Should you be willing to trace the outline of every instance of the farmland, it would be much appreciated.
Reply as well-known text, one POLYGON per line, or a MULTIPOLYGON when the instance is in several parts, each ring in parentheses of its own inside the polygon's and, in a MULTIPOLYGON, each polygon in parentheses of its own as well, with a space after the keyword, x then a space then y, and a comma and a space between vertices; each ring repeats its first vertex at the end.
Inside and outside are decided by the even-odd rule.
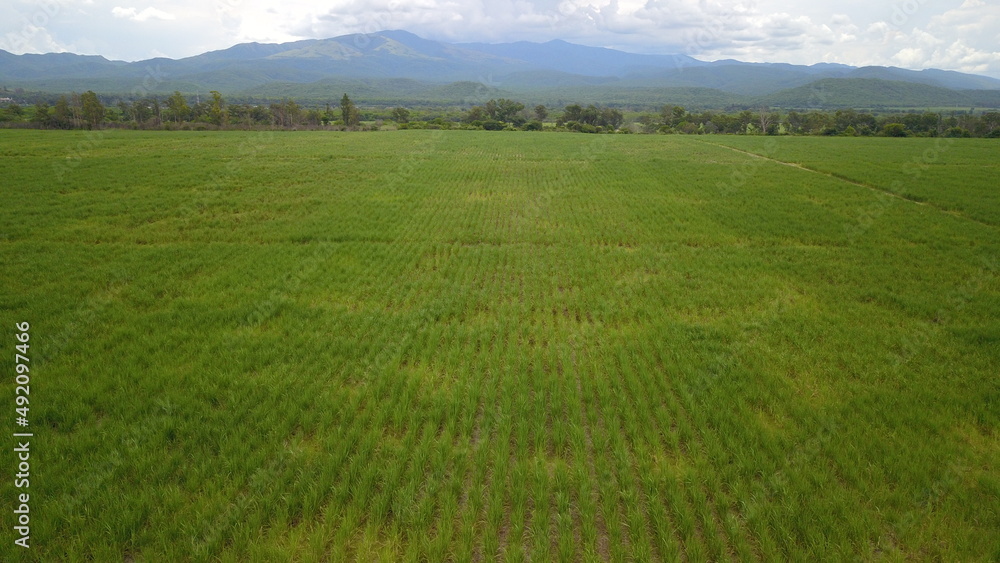
MULTIPOLYGON (((0 486, 6 529, 0 560, 649 561, 883 559, 991 560, 1000 556, 1000 218, 1000 145, 990 140, 597 135, 465 131, 329 132, 69 132, 0 130, 0 301, 4 374, 13 374, 15 323, 31 323, 31 549, 16 547, 10 531, 18 490, 8 476, 0 486)), ((14 378, 6 376, 0 399, 5 430, 16 433, 14 378)), ((4 476, 18 472, 12 445, 0 458, 4 476)))

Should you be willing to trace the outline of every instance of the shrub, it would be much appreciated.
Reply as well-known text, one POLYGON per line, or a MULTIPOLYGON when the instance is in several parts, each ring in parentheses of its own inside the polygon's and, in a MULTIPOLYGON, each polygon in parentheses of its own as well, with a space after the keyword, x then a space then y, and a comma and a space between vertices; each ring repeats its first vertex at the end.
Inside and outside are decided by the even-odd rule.
POLYGON ((888 137, 905 137, 909 134, 904 125, 900 123, 891 123, 883 126, 883 134, 888 137))

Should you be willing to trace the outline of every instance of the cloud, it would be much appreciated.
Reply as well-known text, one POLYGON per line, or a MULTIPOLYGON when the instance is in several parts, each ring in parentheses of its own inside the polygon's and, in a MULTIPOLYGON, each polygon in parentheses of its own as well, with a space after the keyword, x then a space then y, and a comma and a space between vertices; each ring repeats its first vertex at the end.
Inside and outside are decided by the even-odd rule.
POLYGON ((856 65, 896 65, 917 69, 933 66, 1000 77, 1000 65, 995 30, 1000 28, 1000 3, 989 0, 934 2, 930 0, 896 0, 884 3, 867 0, 839 0, 834 3, 791 0, 327 0, 321 4, 310 0, 175 0, 156 7, 120 5, 121 0, 46 0, 40 4, 58 7, 42 25, 26 26, 42 10, 36 0, 8 0, 0 3, 0 49, 15 44, 4 36, 19 39, 13 52, 70 51, 128 60, 148 58, 160 53, 177 58, 251 41, 279 42, 403 28, 429 39, 457 42, 547 41, 557 39, 642 53, 682 53, 706 60, 735 58, 756 62, 786 62, 800 64, 835 62, 856 65), (175 32, 183 24, 184 34, 175 32))
POLYGON ((931 16, 925 27, 915 27, 907 32, 883 30, 892 37, 886 42, 896 50, 888 57, 896 64, 910 68, 939 68, 1000 77, 1000 52, 996 48, 996 30, 1000 24, 1000 5, 992 5, 980 0, 966 0, 961 6, 931 16))
POLYGON ((171 14, 152 7, 148 7, 140 12, 135 8, 125 8, 117 7, 112 8, 111 12, 115 17, 129 19, 134 21, 143 22, 154 19, 161 20, 175 20, 175 16, 171 14))

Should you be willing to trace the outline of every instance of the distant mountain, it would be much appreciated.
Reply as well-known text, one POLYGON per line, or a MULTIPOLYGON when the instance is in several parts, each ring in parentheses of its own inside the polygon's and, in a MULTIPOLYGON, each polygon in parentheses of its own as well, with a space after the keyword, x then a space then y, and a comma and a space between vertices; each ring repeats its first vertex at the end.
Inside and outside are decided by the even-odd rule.
POLYGON ((704 62, 682 55, 643 55, 555 40, 544 43, 453 44, 425 39, 405 31, 397 30, 277 44, 247 43, 178 60, 161 58, 131 63, 75 54, 15 55, 0 50, 0 83, 2 87, 54 93, 93 90, 108 96, 132 97, 137 92, 163 95, 177 90, 192 94, 218 90, 234 99, 292 97, 308 101, 334 101, 347 90, 361 103, 395 103, 416 102, 456 104, 481 103, 482 96, 520 96, 532 101, 558 104, 563 102, 637 104, 677 103, 703 108, 766 104, 787 107, 895 107, 960 106, 995 107, 1000 79, 938 70, 913 71, 888 67, 854 67, 836 64, 798 65, 775 63, 747 63, 731 60, 704 62), (826 93, 818 100, 817 87, 826 93))
POLYGON ((797 67, 790 65, 766 65, 742 63, 727 61, 726 64, 719 64, 659 72, 642 73, 627 76, 622 84, 626 86, 692 87, 704 87, 716 89, 735 94, 755 96, 772 93, 784 89, 797 87, 827 76, 840 76, 843 71, 817 71, 810 67, 797 67))
POLYGON ((1000 89, 1000 81, 989 77, 959 73, 954 71, 946 71, 934 69, 928 69, 916 71, 890 67, 882 67, 871 66, 854 69, 844 76, 848 78, 864 78, 911 82, 961 90, 995 90, 1000 89))
POLYGON ((845 108, 962 107, 1000 107, 1000 90, 954 90, 927 84, 866 78, 842 78, 838 79, 822 79, 803 86, 764 96, 759 101, 760 105, 790 108, 845 108))
POLYGON ((533 65, 537 68, 587 76, 621 77, 628 74, 650 70, 667 69, 679 69, 709 64, 684 55, 647 55, 635 54, 604 48, 582 46, 559 40, 554 40, 544 43, 521 42, 500 44, 470 43, 459 45, 467 49, 490 54, 512 60, 523 61, 533 65))

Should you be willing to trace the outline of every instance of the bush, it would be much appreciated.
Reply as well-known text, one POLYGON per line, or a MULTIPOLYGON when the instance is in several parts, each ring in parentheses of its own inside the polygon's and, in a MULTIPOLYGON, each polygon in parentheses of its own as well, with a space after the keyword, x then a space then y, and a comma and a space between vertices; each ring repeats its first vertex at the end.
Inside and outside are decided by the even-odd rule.
POLYGON ((523 130, 528 131, 542 131, 543 127, 542 121, 534 120, 529 122, 524 125, 523 130))
POLYGON ((969 138, 972 136, 970 132, 964 128, 958 127, 953 127, 946 130, 943 134, 944 137, 949 138, 969 138))
POLYGON ((883 126, 883 134, 888 137, 905 137, 909 134, 904 125, 900 123, 891 123, 883 126))
POLYGON ((487 120, 482 122, 483 129, 490 131, 499 131, 505 129, 505 124, 501 122, 494 120, 487 120))

